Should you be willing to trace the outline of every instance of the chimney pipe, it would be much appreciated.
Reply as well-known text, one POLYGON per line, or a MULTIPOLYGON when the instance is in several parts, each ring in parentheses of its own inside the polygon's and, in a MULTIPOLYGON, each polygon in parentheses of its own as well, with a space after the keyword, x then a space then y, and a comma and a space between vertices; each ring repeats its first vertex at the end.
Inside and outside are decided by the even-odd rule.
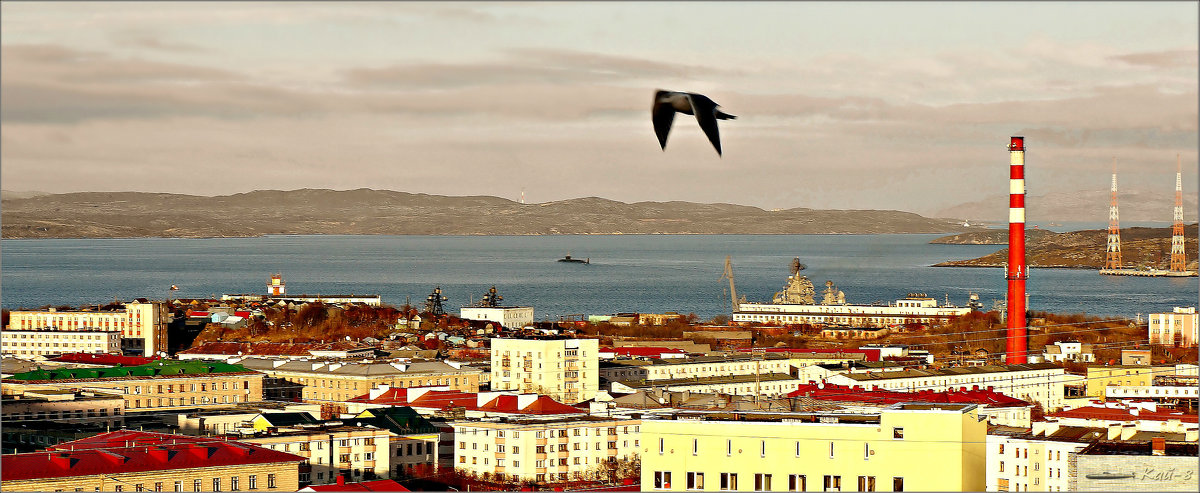
POLYGON ((1165 456, 1165 437, 1152 437, 1152 455, 1157 456, 1165 456))
POLYGON ((1010 164, 1009 247, 1006 277, 1007 281, 1007 324, 1005 361, 1009 364, 1027 364, 1026 291, 1026 281, 1028 274, 1025 251, 1025 220, 1024 137, 1014 136, 1010 140, 1010 164))

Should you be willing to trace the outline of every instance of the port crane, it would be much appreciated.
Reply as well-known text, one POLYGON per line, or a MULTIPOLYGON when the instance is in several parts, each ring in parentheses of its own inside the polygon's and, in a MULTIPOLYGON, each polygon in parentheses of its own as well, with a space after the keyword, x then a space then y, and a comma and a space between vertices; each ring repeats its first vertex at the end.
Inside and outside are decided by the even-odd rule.
POLYGON ((739 299, 736 293, 733 270, 731 260, 731 256, 727 255, 725 262, 724 272, 721 277, 721 279, 729 279, 729 289, 731 298, 732 312, 737 312, 738 310, 739 299))

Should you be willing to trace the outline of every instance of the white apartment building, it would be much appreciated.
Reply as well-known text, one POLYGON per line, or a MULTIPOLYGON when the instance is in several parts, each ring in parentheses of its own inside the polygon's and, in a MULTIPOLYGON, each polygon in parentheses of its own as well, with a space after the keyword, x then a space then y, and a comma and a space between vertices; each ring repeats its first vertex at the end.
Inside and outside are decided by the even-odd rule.
POLYGON ((121 331, 112 331, 83 329, 71 330, 52 330, 18 329, 0 331, 0 351, 4 354, 27 357, 73 353, 96 353, 121 354, 121 331))
POLYGON ((862 387, 866 390, 881 389, 910 392, 922 390, 942 391, 973 387, 988 388, 1005 395, 1031 402, 1040 403, 1047 413, 1062 408, 1064 401, 1064 385, 1069 378, 1063 367, 1048 363, 1031 363, 1015 365, 996 365, 928 370, 915 369, 887 372, 834 374, 828 377, 827 382, 841 385, 862 387))
POLYGON ((622 460, 629 460, 638 457, 641 420, 583 417, 558 420, 462 421, 451 423, 455 433, 454 466, 458 471, 513 482, 528 480, 553 482, 580 479, 606 471, 622 460))
POLYGON ((593 398, 599 390, 599 345, 597 339, 574 339, 556 338, 534 339, 492 338, 491 343, 491 369, 490 378, 492 390, 508 390, 546 395, 560 402, 572 404, 593 398))
POLYGON ((7 330, 71 331, 87 330, 114 331, 120 332, 124 343, 132 349, 140 350, 144 356, 153 356, 168 349, 167 330, 170 319, 170 312, 162 302, 139 301, 126 302, 121 309, 111 310, 83 310, 59 311, 53 308, 45 311, 11 311, 7 330))
POLYGON ((1094 441, 1106 438, 1102 430, 1072 427, 1039 434, 1024 433, 1015 435, 988 434, 986 440, 986 491, 1071 491, 1070 482, 1072 477, 1071 456, 1094 441))
POLYGON ((344 475, 346 482, 358 482, 364 480, 391 477, 390 459, 392 451, 389 441, 396 436, 388 430, 366 427, 342 426, 313 426, 308 429, 300 427, 281 429, 274 433, 238 438, 241 442, 252 443, 271 449, 299 455, 308 459, 301 466, 300 483, 319 485, 336 483, 338 475, 344 475))
POLYGON ((1175 307, 1173 313, 1155 313, 1149 314, 1148 335, 1150 344, 1188 347, 1197 345, 1197 334, 1200 329, 1200 318, 1196 312, 1195 307, 1175 307))
POLYGON ((684 359, 621 360, 609 361, 602 364, 600 370, 600 377, 611 381, 648 380, 672 380, 692 378, 704 378, 776 373, 781 374, 789 374, 793 363, 786 354, 768 354, 761 357, 749 355, 719 356, 706 356, 684 359))
POLYGON ((459 318, 469 320, 485 320, 495 322, 506 328, 513 329, 518 329, 532 324, 534 320, 534 307, 461 307, 459 318))

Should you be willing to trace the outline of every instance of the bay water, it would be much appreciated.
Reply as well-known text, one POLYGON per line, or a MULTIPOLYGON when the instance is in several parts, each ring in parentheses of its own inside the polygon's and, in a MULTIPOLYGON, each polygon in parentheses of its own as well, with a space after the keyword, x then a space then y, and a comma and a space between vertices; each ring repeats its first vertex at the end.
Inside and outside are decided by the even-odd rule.
MULTIPOLYGON (((282 274, 289 294, 331 295, 378 294, 387 304, 402 305, 408 300, 419 306, 437 285, 442 288, 448 313, 457 313, 458 307, 479 300, 493 284, 508 306, 533 306, 538 321, 574 315, 602 315, 623 312, 661 313, 668 311, 694 313, 703 319, 732 312, 728 281, 722 279, 725 257, 731 255, 737 293, 751 301, 767 302, 784 286, 792 258, 799 257, 819 294, 831 280, 851 303, 891 302, 914 291, 962 306, 974 291, 989 310, 1007 291, 1002 269, 930 267, 941 261, 976 258, 1004 247, 992 245, 935 245, 928 242, 942 235, 567 235, 545 236, 282 236, 182 239, 171 238, 0 240, 0 304, 9 309, 102 303, 114 300, 217 297, 230 293, 265 293, 270 274, 282 274), (556 262, 566 254, 591 261, 587 264, 556 262)), ((1197 278, 1146 278, 1101 276, 1095 270, 1032 269, 1028 283, 1030 310, 1121 317, 1172 310, 1176 306, 1196 306, 1200 291, 1197 278)))

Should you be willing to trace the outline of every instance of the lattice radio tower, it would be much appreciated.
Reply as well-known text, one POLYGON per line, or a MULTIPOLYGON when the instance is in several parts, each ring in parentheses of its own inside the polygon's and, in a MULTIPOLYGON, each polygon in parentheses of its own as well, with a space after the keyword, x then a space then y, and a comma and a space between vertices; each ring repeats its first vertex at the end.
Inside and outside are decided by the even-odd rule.
POLYGON ((1121 252, 1119 218, 1117 198, 1117 176, 1115 172, 1115 158, 1114 158, 1112 179, 1111 184, 1111 201, 1109 215, 1109 221, 1106 258, 1105 269, 1121 269, 1123 265, 1121 252))
POLYGON ((1181 163, 1179 155, 1177 155, 1177 171, 1175 189, 1175 202, 1172 233, 1170 272, 1184 272, 1186 263, 1185 244, 1183 216, 1182 186, 1181 173, 1181 163))

